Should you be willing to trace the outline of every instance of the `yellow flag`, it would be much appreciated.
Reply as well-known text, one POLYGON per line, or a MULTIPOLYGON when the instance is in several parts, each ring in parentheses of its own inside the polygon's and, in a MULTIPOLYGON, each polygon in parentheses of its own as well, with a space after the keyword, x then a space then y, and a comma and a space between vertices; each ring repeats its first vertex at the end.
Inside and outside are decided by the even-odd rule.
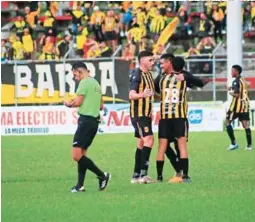
POLYGON ((166 44, 167 40, 171 37, 174 32, 176 28, 179 23, 179 18, 177 17, 175 17, 167 26, 162 32, 153 51, 153 53, 156 53, 158 50, 158 48, 161 44, 162 46, 166 44))

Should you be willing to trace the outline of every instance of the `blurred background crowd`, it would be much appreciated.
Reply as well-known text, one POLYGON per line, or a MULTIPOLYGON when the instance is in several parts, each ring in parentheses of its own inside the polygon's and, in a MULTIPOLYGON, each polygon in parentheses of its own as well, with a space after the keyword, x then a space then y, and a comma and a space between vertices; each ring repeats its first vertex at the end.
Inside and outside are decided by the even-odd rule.
MULTIPOLYGON (((68 51, 68 58, 89 58, 108 57, 112 56, 119 46, 122 46, 118 56, 124 59, 132 61, 139 51, 144 50, 153 50, 158 39, 161 33, 164 29, 175 17, 179 17, 179 23, 171 39, 172 46, 169 50, 173 53, 180 54, 188 58, 192 55, 206 54, 210 55, 219 42, 225 43, 226 28, 227 8, 226 2, 201 1, 196 2, 186 1, 173 1, 169 2, 159 1, 138 1, 134 2, 128 1, 117 2, 109 1, 100 2, 92 1, 72 1, 66 2, 49 1, 45 2, 29 1, 25 2, 13 1, 6 2, 2 0, 1 23, 2 21, 1 50, 1 62, 12 60, 58 60, 64 58, 68 51)), ((255 1, 242 1, 243 29, 244 38, 254 42, 255 30, 255 1)), ((162 44, 155 53, 160 54, 164 51, 166 46, 162 44)), ((254 47, 248 50, 254 50, 254 47)))

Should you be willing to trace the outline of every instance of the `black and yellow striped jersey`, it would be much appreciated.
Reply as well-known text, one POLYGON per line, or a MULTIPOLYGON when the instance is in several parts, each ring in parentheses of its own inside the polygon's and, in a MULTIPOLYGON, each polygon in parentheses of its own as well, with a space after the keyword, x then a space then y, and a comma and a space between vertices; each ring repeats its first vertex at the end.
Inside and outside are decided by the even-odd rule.
POLYGON ((184 76, 185 80, 180 82, 177 78, 177 75, 173 74, 174 73, 169 74, 159 75, 155 80, 155 91, 160 94, 160 111, 161 119, 182 119, 187 118, 188 103, 187 102, 187 88, 195 86, 201 87, 205 84, 200 79, 195 77, 189 72, 183 71, 184 76))
POLYGON ((162 32, 166 25, 166 21, 164 17, 164 16, 161 15, 159 16, 154 17, 151 21, 150 27, 150 31, 155 34, 160 34, 162 32))
MULTIPOLYGON (((130 82, 130 90, 134 90, 138 93, 142 93, 145 89, 146 88, 151 89, 155 93, 154 82, 151 72, 145 73, 140 70, 141 69, 137 69, 132 76, 130 82)), ((146 98, 141 98, 137 100, 131 100, 130 105, 130 117, 132 118, 145 117, 150 117, 152 113, 152 104, 155 96, 151 96, 146 98)))
POLYGON ((235 94, 237 94, 237 97, 233 97, 229 110, 236 113, 242 113, 249 112, 249 104, 248 89, 247 85, 245 82, 244 78, 243 78, 240 76, 236 78, 235 79, 232 83, 232 89, 235 94))

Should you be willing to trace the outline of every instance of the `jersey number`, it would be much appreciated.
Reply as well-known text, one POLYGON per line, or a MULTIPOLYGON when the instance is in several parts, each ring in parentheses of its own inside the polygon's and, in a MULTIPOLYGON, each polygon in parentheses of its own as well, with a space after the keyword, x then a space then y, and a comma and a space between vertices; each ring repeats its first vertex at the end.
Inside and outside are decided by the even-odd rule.
POLYGON ((171 103, 178 103, 179 101, 179 93, 178 89, 171 89, 171 90, 167 88, 168 89, 163 90, 165 91, 165 98, 164 102, 167 103, 169 103, 171 100, 171 103))

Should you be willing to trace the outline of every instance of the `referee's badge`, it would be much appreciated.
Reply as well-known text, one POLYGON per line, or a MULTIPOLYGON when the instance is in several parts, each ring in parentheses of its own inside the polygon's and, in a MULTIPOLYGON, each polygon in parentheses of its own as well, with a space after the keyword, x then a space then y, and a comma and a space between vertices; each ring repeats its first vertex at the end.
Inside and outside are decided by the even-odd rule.
POLYGON ((144 127, 144 130, 147 134, 149 132, 149 128, 148 127, 144 127))

